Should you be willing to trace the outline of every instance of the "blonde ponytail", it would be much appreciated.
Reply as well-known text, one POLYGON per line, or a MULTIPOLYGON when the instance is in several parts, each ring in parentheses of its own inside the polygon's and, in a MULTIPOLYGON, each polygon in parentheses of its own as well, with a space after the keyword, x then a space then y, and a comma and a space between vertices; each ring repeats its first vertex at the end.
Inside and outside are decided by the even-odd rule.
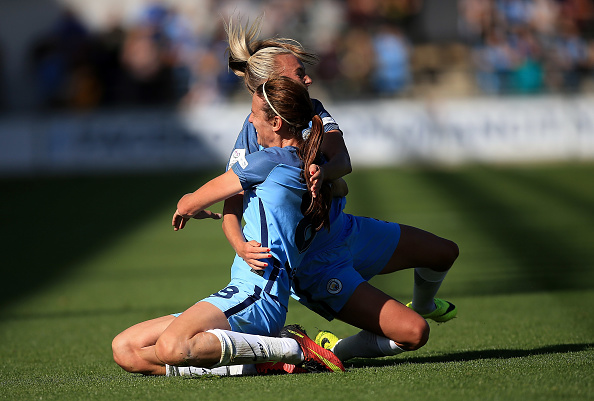
POLYGON ((314 54, 306 52, 298 41, 282 38, 272 38, 264 40, 256 40, 260 33, 263 16, 259 16, 251 26, 242 26, 240 17, 233 21, 233 17, 225 26, 228 43, 228 61, 229 67, 238 77, 243 78, 246 87, 252 94, 258 86, 272 77, 278 75, 275 59, 279 54, 292 54, 304 63, 312 64, 316 62, 317 58, 314 54))

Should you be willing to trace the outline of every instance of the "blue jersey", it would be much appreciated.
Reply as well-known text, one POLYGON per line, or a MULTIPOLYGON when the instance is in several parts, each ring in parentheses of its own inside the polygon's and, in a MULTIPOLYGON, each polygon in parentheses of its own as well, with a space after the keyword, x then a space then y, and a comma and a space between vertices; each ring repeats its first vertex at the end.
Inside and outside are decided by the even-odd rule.
MULTIPOLYGON (((242 129, 239 134, 228 162, 227 169, 228 169, 242 157, 245 157, 245 155, 250 154, 263 149, 257 142, 257 135, 255 127, 249 121, 249 114, 244 123, 242 129)), ((324 133, 333 130, 339 130, 339 126, 324 108, 321 102, 315 99, 312 99, 312 103, 315 113, 321 117, 324 127, 324 133)))
MULTIPOLYGON (((263 149, 257 142, 257 133, 253 124, 249 122, 249 115, 245 121, 236 141, 235 145, 228 162, 227 169, 239 162, 244 162, 247 155, 257 152, 263 149)), ((314 242, 310 246, 311 251, 322 250, 338 237, 343 228, 342 213, 346 203, 346 199, 342 197, 340 198, 333 198, 330 216, 331 231, 321 230, 316 237, 314 242)), ((312 98, 312 104, 316 113, 321 117, 324 127, 324 132, 335 130, 340 130, 339 126, 318 100, 312 98)))
MULTIPOLYGON (((267 282, 260 283, 276 290, 278 297, 274 297, 286 307, 286 282, 292 285, 291 295, 313 311, 330 320, 340 311, 360 283, 369 279, 381 271, 397 247, 400 232, 398 224, 357 217, 343 213, 346 202, 344 197, 333 197, 330 215, 330 230, 323 229, 316 233, 303 223, 303 216, 296 206, 307 189, 301 179, 301 162, 297 160, 295 149, 291 148, 295 158, 291 164, 285 159, 279 165, 281 149, 277 148, 262 149, 257 142, 257 133, 253 125, 246 119, 234 147, 227 168, 233 168, 242 181, 244 189, 244 219, 257 222, 258 215, 268 228, 264 234, 256 229, 257 225, 245 225, 244 234, 248 241, 254 239, 264 246, 278 245, 279 251, 274 251, 274 263, 282 267, 284 261, 286 270, 266 269, 267 282), (257 186, 254 190, 248 189, 250 173, 245 174, 245 186, 241 174, 243 168, 251 163, 270 166, 262 169, 257 180, 262 180, 266 172, 271 171, 266 177, 267 183, 257 186), (275 195, 274 185, 285 187, 285 195, 275 195), (276 271, 280 271, 283 279, 277 278, 273 285, 270 279, 276 271), (261 153, 267 153, 269 159, 251 159, 261 153), (292 180, 286 181, 291 169, 297 169, 292 180), (295 280, 284 280, 286 273, 295 280), (278 239, 270 241, 272 231, 278 239), (266 208, 264 198, 270 202, 266 208), (282 215, 290 211, 293 215, 282 215)), ((320 102, 312 100, 317 113, 322 117, 325 132, 339 129, 338 125, 324 109, 320 102)), ((246 331, 252 320, 263 322, 262 316, 275 315, 270 313, 262 313, 230 321, 234 329, 246 331)), ((253 281, 255 277, 249 276, 249 266, 237 255, 233 270, 237 276, 245 275, 253 281)), ((275 324, 258 324, 271 332, 283 321, 278 317, 275 324)), ((252 165, 255 171, 260 169, 252 165)))
MULTIPOLYGON (((244 218, 246 222, 243 232, 247 241, 254 240, 271 249, 272 259, 263 276, 267 287, 264 292, 273 296, 282 305, 286 307, 289 294, 313 311, 330 320, 341 310, 359 285, 378 274, 384 267, 395 251, 400 237, 400 228, 398 224, 343 213, 344 198, 334 198, 330 216, 330 230, 323 229, 317 232, 303 212, 308 206, 307 188, 302 177, 302 163, 294 147, 278 148, 274 146, 240 158, 232 167, 239 178, 244 190, 244 218)), ((242 259, 232 267, 232 279, 242 279, 254 282, 254 274, 242 259)), ((242 330, 250 321, 244 317, 242 330)), ((257 316, 259 323, 262 315, 257 316)))
MULTIPOLYGON (((308 218, 304 217, 302 204, 307 188, 302 177, 302 163, 298 156, 296 147, 277 148, 279 147, 270 147, 241 158, 231 168, 239 178, 244 191, 244 208, 243 217, 246 223, 242 230, 246 241, 254 240, 269 248, 272 258, 267 260, 268 266, 261 276, 264 291, 279 297, 279 301, 286 306, 290 292, 290 281, 292 272, 302 261, 305 253, 316 234, 308 218)), ((234 263, 231 277, 253 281, 258 279, 245 263, 234 263)))
MULTIPOLYGON (((292 295, 309 308, 330 320, 343 306, 358 284, 379 272, 397 245, 397 239, 393 240, 395 232, 387 232, 381 222, 371 219, 354 218, 343 213, 345 198, 334 198, 330 216, 330 231, 323 229, 316 233, 309 221, 302 213, 304 206, 303 201, 307 188, 302 177, 302 163, 295 147, 261 149, 257 142, 257 134, 252 124, 246 119, 228 165, 239 178, 244 192, 244 218, 246 222, 242 232, 247 241, 254 240, 271 249, 272 258, 265 260, 269 264, 264 271, 255 271, 236 254, 231 270, 231 281, 227 287, 203 300, 219 308, 225 314, 233 331, 263 335, 278 335, 284 325, 293 283, 299 292, 292 295), (369 255, 368 251, 378 244, 390 252, 378 252, 379 256, 369 255), (382 245, 388 238, 394 243, 391 247, 382 245), (369 241, 358 241, 361 236, 369 241)), ((325 132, 339 128, 319 103, 315 100, 324 122, 325 132)))

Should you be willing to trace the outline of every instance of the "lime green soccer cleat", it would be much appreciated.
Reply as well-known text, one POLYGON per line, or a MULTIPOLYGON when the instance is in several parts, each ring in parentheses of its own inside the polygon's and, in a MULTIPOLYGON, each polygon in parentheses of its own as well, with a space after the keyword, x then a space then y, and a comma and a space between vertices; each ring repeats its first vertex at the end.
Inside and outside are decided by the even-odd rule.
POLYGON ((339 340, 339 339, 336 335, 331 332, 327 331, 320 331, 316 336, 314 341, 323 348, 328 350, 332 350, 336 344, 339 340))
MULTIPOLYGON (((434 302, 436 306, 435 310, 427 314, 422 314, 421 316, 426 319, 431 319, 437 322, 446 322, 456 317, 457 313, 457 309, 456 306, 448 301, 437 298, 434 298, 434 302)), ((406 306, 414 310, 412 306, 412 302, 409 302, 406 306)))

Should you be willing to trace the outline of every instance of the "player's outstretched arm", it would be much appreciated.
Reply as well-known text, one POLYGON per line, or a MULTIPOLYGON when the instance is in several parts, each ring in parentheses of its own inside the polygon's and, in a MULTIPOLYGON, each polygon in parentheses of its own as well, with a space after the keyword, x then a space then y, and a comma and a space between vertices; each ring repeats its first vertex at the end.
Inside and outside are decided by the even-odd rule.
POLYGON ((232 169, 227 172, 213 179, 202 186, 194 192, 184 195, 179 201, 177 205, 177 209, 173 217, 172 224, 175 230, 183 229, 188 219, 192 218, 197 214, 212 205, 239 193, 243 190, 239 179, 232 169))
POLYGON ((260 260, 272 257, 269 253, 270 249, 266 247, 261 247, 261 244, 255 241, 246 241, 243 235, 241 225, 241 221, 243 210, 243 196, 239 194, 225 200, 223 211, 223 230, 227 239, 239 257, 240 257, 252 268, 256 270, 261 270, 268 266, 266 262, 260 260))
MULTIPOLYGON (((189 218, 184 218, 177 209, 173 216, 172 225, 176 231, 184 228, 189 218)), ((208 218, 217 220, 222 218, 222 215, 220 213, 216 213, 207 210, 203 210, 191 217, 194 219, 206 219, 208 218)))

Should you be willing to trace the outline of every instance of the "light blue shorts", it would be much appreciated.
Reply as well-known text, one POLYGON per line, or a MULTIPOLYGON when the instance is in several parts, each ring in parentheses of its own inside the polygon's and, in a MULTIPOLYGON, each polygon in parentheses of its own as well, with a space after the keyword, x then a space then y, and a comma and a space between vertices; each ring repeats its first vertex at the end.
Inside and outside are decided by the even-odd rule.
MULTIPOLYGON (((287 310, 278 300, 277 298, 269 294, 253 283, 246 281, 236 279, 231 281, 224 289, 200 301, 202 301, 210 303, 220 309, 226 316, 233 331, 251 334, 273 336, 278 336, 285 323, 287 310)), ((178 313, 173 315, 178 317, 182 313, 178 313)))
POLYGON ((313 254, 308 254, 296 273, 293 284, 293 297, 310 309, 328 320, 332 320, 343 307, 359 285, 381 272, 395 251, 399 241, 401 232, 399 224, 358 216, 346 215, 347 221, 345 228, 335 246, 313 254))

